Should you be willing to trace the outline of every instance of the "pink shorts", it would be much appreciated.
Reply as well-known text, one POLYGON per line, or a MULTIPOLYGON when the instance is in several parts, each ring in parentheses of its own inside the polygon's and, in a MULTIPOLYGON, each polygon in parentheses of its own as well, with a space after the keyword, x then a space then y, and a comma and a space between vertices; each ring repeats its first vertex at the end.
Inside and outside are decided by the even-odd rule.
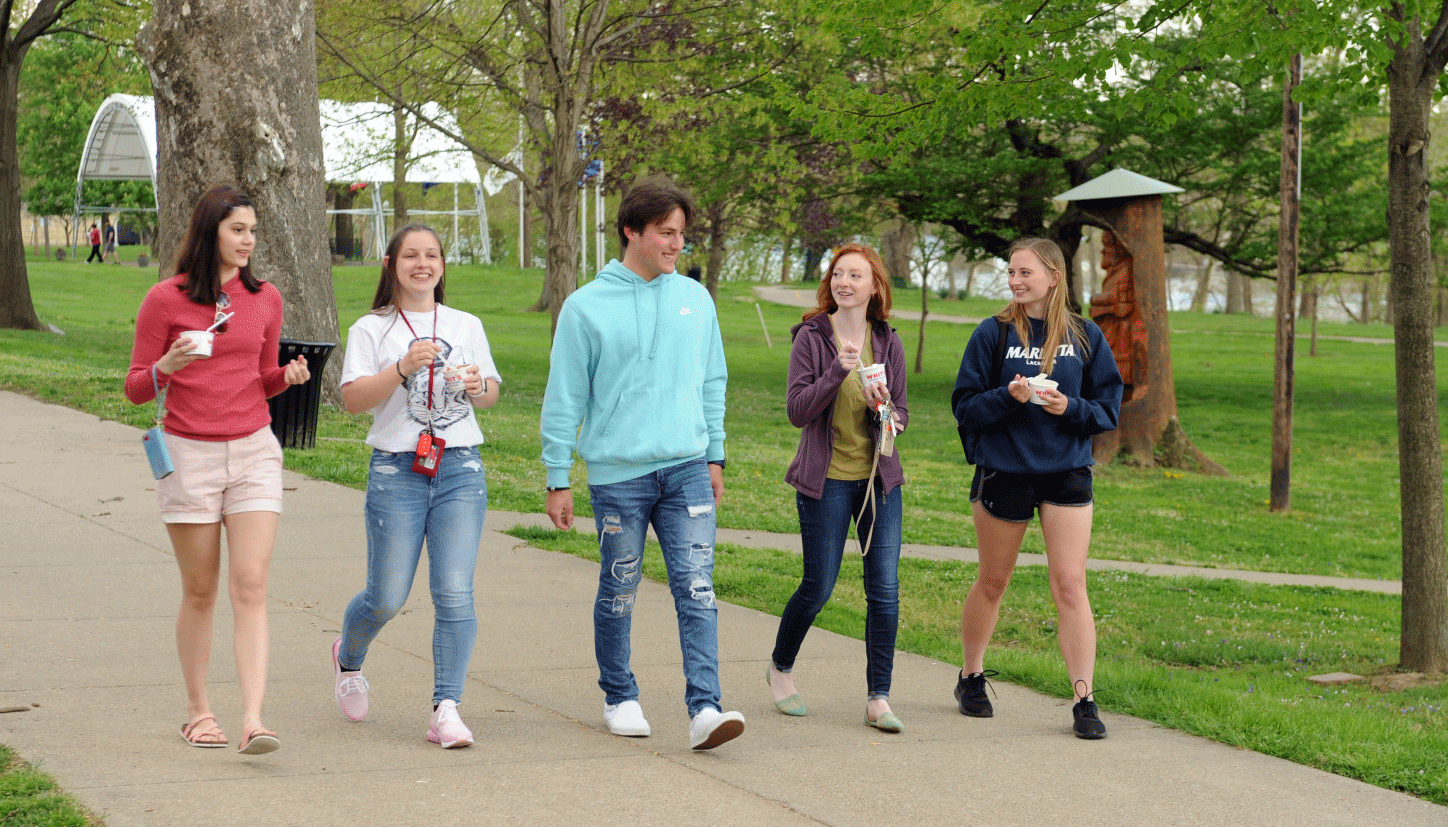
POLYGON ((265 427, 250 435, 232 441, 197 441, 168 433, 164 436, 176 472, 155 483, 163 523, 219 523, 224 515, 250 511, 270 511, 280 513, 282 501, 282 450, 270 427, 265 427))

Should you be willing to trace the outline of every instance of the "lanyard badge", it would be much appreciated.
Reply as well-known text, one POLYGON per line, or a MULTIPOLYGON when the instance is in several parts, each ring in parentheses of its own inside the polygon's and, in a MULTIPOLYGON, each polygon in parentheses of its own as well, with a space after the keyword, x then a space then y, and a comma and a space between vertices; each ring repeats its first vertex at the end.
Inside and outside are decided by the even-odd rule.
POLYGON ((445 445, 445 441, 435 435, 430 427, 420 433, 414 462, 411 471, 435 478, 445 445))
MULTIPOLYGON (((428 366, 429 375, 428 380, 427 401, 428 423, 419 435, 412 471, 435 479, 446 444, 444 440, 436 436, 432 424, 434 380, 434 365, 430 362, 428 366)), ((399 308, 398 312, 415 339, 419 338, 404 314, 399 308)), ((437 310, 434 306, 433 341, 436 342, 437 310)))

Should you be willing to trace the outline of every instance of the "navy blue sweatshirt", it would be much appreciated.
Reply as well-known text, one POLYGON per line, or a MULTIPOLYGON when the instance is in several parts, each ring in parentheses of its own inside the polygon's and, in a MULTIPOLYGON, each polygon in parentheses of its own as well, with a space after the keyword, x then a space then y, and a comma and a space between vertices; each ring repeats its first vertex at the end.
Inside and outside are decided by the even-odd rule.
POLYGON ((1015 401, 1006 386, 1017 374, 1028 379, 1042 371, 1040 350, 1046 337, 1044 320, 1030 319, 1032 347, 1023 347, 1012 324, 1003 326, 1007 337, 1005 356, 1000 375, 989 377, 997 338, 1003 327, 992 318, 977 326, 965 349, 952 398, 955 416, 980 436, 975 458, 978 465, 1003 472, 1035 474, 1063 472, 1092 465, 1091 436, 1117 428, 1123 385, 1110 348, 1096 324, 1084 319, 1088 349, 1084 354, 1081 345, 1063 341, 1049 378, 1059 383, 1057 390, 1069 398, 1067 409, 1060 417, 1047 412, 1043 406, 1015 401))

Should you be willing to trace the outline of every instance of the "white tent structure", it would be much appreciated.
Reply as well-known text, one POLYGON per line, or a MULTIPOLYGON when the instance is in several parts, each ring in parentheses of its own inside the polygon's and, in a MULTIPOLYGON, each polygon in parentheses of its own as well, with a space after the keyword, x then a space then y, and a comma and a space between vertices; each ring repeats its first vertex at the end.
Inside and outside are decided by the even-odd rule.
MULTIPOLYGON (((333 212, 370 218, 372 253, 379 257, 385 244, 386 215, 379 184, 393 182, 394 124, 392 106, 379 103, 343 103, 323 99, 320 104, 327 181, 370 185, 371 207, 333 212)), ((83 185, 86 180, 150 180, 155 190, 157 154, 154 100, 149 97, 115 94, 104 100, 92 121, 78 171, 74 212, 78 227, 81 213, 118 211, 113 207, 83 204, 83 185)), ((460 209, 455 185, 453 210, 412 210, 415 215, 448 215, 452 217, 453 259, 458 255, 459 218, 477 216, 482 260, 492 261, 482 180, 472 154, 438 131, 408 115, 406 130, 413 136, 408 154, 408 180, 417 183, 473 185, 474 208, 460 209)), ((435 104, 428 104, 423 113, 448 128, 456 128, 452 115, 435 104)))

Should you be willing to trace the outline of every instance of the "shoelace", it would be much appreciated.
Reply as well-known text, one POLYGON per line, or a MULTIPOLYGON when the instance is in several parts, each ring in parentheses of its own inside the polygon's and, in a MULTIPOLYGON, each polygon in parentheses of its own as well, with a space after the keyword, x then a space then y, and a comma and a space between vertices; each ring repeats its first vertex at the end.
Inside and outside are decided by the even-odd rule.
POLYGON ((343 679, 337 688, 337 692, 340 698, 353 694, 367 693, 369 690, 369 685, 365 676, 357 675, 358 676, 348 677, 343 679))
MULTIPOLYGON (((984 685, 982 690, 989 689, 991 694, 995 695, 992 682, 987 678, 998 676, 998 671, 994 670, 986 670, 978 674, 980 679, 984 685)), ((970 676, 966 676, 968 681, 970 676)))
MULTIPOLYGON (((1078 695, 1078 702, 1080 705, 1080 713, 1082 717, 1098 718, 1098 716, 1096 704, 1091 696, 1094 695, 1094 691, 1089 691, 1084 694, 1078 695)), ((1077 686, 1086 684, 1085 680, 1078 679, 1073 684, 1073 691, 1077 689, 1077 686)))

